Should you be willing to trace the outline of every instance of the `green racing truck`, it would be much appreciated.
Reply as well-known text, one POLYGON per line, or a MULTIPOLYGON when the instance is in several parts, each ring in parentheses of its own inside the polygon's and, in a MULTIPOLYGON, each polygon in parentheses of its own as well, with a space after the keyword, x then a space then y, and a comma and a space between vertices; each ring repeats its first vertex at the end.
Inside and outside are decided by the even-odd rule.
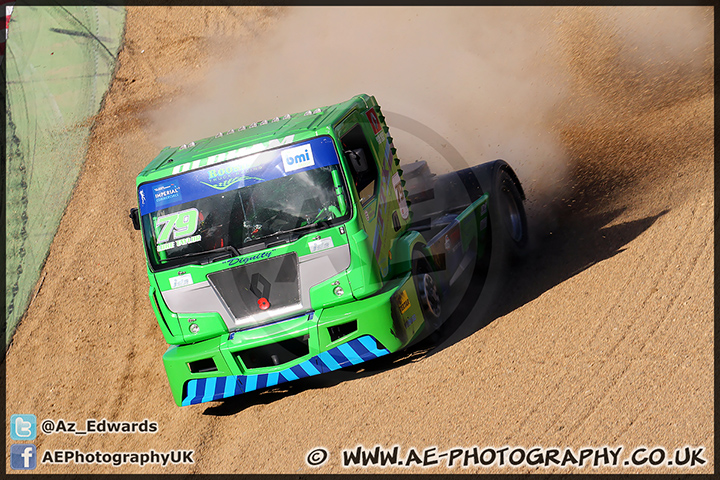
POLYGON ((364 94, 338 104, 262 121, 174 148, 166 147, 136 178, 138 206, 129 212, 135 228, 141 231, 149 281, 149 299, 168 347, 163 360, 174 401, 181 406, 213 401, 361 363, 405 348, 439 328, 455 308, 445 304, 461 278, 488 260, 493 243, 515 254, 524 248, 528 238, 522 186, 511 167, 501 159, 443 175, 434 175, 423 160, 400 166, 389 130, 375 98, 364 94))

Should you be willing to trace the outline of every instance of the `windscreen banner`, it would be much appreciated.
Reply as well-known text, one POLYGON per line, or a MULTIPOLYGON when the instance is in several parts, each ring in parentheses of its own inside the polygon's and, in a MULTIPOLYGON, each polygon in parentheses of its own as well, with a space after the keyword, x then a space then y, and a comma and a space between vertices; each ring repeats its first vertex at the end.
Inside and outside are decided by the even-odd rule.
POLYGON ((227 191, 231 191, 255 184, 322 167, 338 165, 339 161, 333 141, 330 136, 323 136, 285 147, 253 154, 153 182, 142 184, 138 189, 140 214, 143 215, 227 191))

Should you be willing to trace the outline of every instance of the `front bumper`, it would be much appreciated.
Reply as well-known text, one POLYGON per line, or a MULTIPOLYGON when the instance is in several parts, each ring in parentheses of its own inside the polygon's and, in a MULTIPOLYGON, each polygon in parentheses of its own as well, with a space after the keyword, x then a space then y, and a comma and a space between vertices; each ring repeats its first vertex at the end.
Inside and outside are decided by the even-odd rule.
POLYGON ((412 341, 422 326, 422 314, 412 316, 418 320, 410 327, 406 319, 415 309, 406 310, 401 317, 396 307, 400 293, 408 292, 411 298, 416 298, 412 278, 409 274, 390 283, 378 294, 368 298, 329 308, 321 309, 293 318, 256 328, 235 332, 193 344, 170 347, 164 355, 163 360, 174 400, 181 407, 225 398, 306 377, 336 370, 377 358, 405 347, 412 341), (290 353, 283 346, 302 338, 303 350, 290 353), (274 365, 266 360, 273 357, 274 365))
POLYGON ((213 377, 189 380, 180 406, 192 405, 229 397, 255 390, 306 377, 328 372, 376 358, 391 353, 369 335, 365 335, 340 345, 293 366, 278 372, 259 374, 213 377))

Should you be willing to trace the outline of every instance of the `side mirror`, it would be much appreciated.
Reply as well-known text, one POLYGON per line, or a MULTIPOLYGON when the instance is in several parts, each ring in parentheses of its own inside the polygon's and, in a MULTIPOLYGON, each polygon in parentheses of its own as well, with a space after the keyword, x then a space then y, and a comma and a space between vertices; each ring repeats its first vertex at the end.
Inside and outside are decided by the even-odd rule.
POLYGON ((140 230, 140 221, 139 217, 138 208, 132 208, 131 207, 129 216, 131 219, 135 230, 140 230))
POLYGON ((362 173, 368 170, 368 164, 364 152, 362 148, 352 150, 348 150, 344 152, 350 161, 353 169, 356 173, 362 173))

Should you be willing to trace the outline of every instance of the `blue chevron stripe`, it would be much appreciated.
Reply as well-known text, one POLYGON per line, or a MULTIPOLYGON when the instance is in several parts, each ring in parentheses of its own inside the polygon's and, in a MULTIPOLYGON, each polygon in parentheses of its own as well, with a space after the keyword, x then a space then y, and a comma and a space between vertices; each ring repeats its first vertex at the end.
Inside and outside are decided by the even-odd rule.
POLYGON ((371 354, 368 350, 362 343, 355 339, 348 343, 360 358, 364 361, 375 358, 375 355, 371 354))
POLYGON ((224 393, 226 383, 233 381, 227 377, 216 377, 216 383, 215 388, 211 400, 216 400, 222 398, 224 393))
POLYGON ((208 379, 204 378, 203 379, 199 379, 197 383, 195 395, 193 399, 191 401, 192 404, 200 403, 205 391, 205 385, 207 384, 207 380, 208 379))
POLYGON ((382 348, 378 350, 378 344, 375 339, 369 336, 364 336, 357 339, 367 350, 369 354, 374 356, 374 358, 384 355, 390 352, 386 349, 382 348))
POLYGON ((297 379, 302 378, 304 378, 308 376, 307 372, 299 365, 292 366, 289 370, 287 370, 295 375, 297 379))
POLYGON ((266 387, 267 385, 267 374, 260 374, 257 379, 256 388, 257 389, 261 389, 266 387))
POLYGON ((206 383, 205 387, 204 392, 201 398, 200 403, 211 401, 215 392, 215 388, 217 383, 217 377, 211 377, 206 379, 206 383))
POLYGON ((308 360, 298 365, 306 372, 307 376, 312 376, 321 373, 310 360, 308 360))
POLYGON ((226 377, 226 381, 224 390, 222 398, 229 397, 235 395, 239 385, 236 377, 226 377))
POLYGON ((376 358, 391 353, 386 349, 381 347, 371 335, 365 335, 314 356, 303 362, 281 371, 267 374, 260 374, 202 378, 189 380, 187 384, 187 393, 181 402, 182 406, 192 405, 234 396, 251 391, 306 377, 328 372, 376 358))
POLYGON ((280 373, 281 378, 282 378, 286 381, 290 381, 297 380, 298 378, 296 374, 290 369, 288 369, 281 372, 280 373))
POLYGON ((350 345, 349 343, 345 343, 347 344, 342 344, 337 347, 348 359, 353 365, 356 364, 361 363, 363 360, 350 345))
POLYGON ((182 406, 186 406, 191 404, 190 402, 195 396, 196 389, 197 385, 197 380, 190 380, 187 384, 187 394, 185 398, 184 398, 182 402, 182 406))
POLYGON ((348 366, 352 364, 344 354, 336 347, 327 352, 336 362, 340 368, 348 366))
POLYGON ((325 366, 324 372, 328 372, 342 368, 329 352, 326 351, 319 354, 319 358, 325 366))
POLYGON ((257 381, 257 375, 248 375, 250 376, 245 376, 246 381, 245 386, 245 392, 251 391, 256 389, 257 381))

